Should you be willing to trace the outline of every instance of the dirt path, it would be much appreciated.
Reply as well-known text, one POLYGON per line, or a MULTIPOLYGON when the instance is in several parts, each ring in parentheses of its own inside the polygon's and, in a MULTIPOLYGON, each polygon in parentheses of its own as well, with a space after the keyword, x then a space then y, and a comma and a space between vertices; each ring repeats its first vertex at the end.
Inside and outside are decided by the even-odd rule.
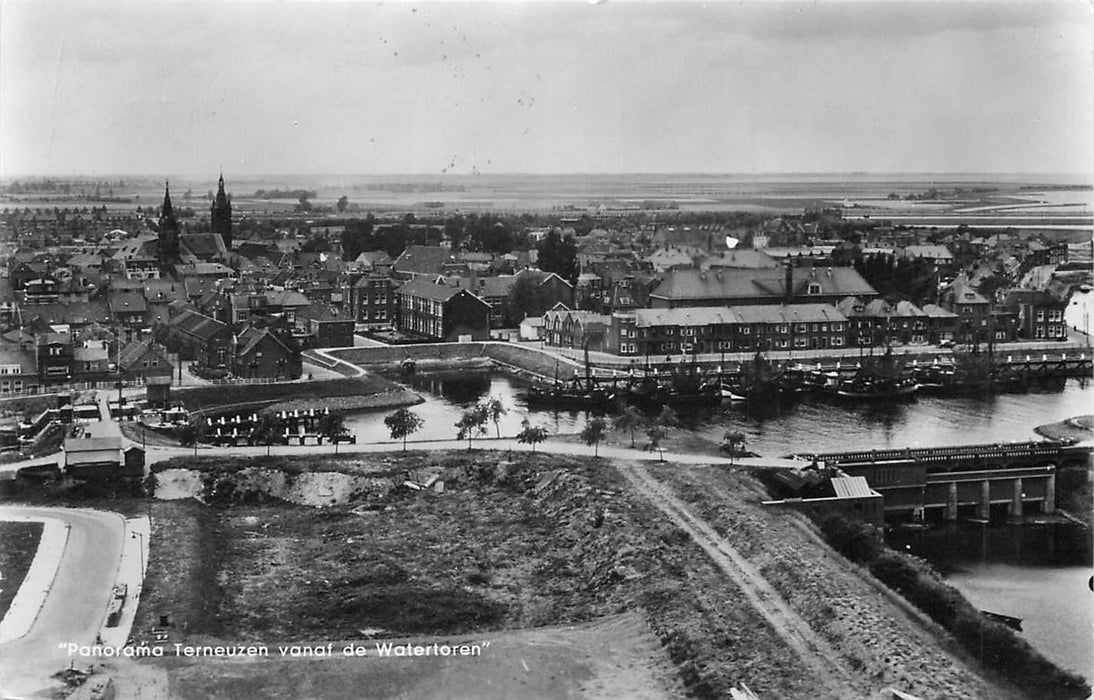
POLYGON ((636 490, 648 499, 703 548, 715 563, 741 590, 751 604, 812 671, 827 693, 818 688, 818 696, 829 693, 836 697, 845 698, 865 697, 855 688, 847 671, 841 663, 839 654, 804 621, 766 580, 760 572, 707 523, 692 513, 687 505, 674 496, 669 489, 651 476, 642 464, 635 462, 619 463, 620 471, 636 490))

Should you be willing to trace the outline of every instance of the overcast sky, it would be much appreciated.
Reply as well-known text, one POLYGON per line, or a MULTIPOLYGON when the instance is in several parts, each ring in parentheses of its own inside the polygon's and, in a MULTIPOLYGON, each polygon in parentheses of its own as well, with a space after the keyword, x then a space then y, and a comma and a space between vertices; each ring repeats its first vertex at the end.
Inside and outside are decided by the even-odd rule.
POLYGON ((1094 22, 1090 3, 698 3, 509 4, 384 2, 86 3, 0 1, 0 174, 198 174, 263 174, 697 172, 979 172, 1090 173, 1094 161, 1094 22))

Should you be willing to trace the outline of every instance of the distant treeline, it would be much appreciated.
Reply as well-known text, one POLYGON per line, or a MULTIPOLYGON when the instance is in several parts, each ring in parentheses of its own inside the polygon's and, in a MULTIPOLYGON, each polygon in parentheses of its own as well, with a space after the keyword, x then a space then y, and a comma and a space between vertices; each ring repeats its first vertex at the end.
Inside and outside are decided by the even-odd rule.
POLYGON ((268 200, 279 199, 314 199, 317 195, 316 191, 312 191, 301 189, 275 189, 269 190, 263 189, 259 189, 254 192, 253 198, 268 200))
POLYGON ((448 191, 461 192, 466 191, 466 186, 460 185, 451 186, 438 182, 430 183, 371 183, 364 186, 367 190, 403 193, 434 192, 444 192, 448 191))

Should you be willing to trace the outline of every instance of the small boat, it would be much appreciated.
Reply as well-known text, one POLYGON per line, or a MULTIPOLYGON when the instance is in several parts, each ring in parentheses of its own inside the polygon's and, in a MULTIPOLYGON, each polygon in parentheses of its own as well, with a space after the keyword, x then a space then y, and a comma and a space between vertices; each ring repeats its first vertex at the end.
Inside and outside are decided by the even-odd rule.
POLYGON ((1022 618, 1015 617, 992 612, 985 610, 980 610, 981 614, 989 619, 999 622, 1019 632, 1023 631, 1022 628, 1022 618))
POLYGON ((730 389, 724 387, 720 389, 720 396, 722 400, 733 402, 743 402, 747 400, 746 397, 735 393, 730 389))
POLYGON ((826 392, 844 398, 864 400, 889 400, 911 397, 919 388, 919 384, 913 374, 896 365, 890 347, 879 360, 874 361, 871 357, 864 361, 854 376, 848 379, 840 379, 831 372, 828 376, 828 380, 823 387, 826 392))

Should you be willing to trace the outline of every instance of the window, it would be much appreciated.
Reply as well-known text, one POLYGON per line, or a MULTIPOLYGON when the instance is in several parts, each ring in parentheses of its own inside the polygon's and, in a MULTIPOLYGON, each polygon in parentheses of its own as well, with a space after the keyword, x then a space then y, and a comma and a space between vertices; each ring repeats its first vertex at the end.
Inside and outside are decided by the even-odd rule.
POLYGON ((784 339, 780 339, 776 341, 776 347, 780 349, 786 349, 788 346, 788 341, 784 339))
POLYGON ((810 282, 807 288, 807 295, 817 295, 822 293, 822 289, 820 284, 815 282, 810 282))
POLYGON ((832 336, 830 340, 831 347, 842 347, 844 344, 844 338, 840 336, 832 336))
POLYGON ((796 337, 794 340, 794 348, 804 348, 808 346, 808 339, 803 337, 796 337))
POLYGON ((800 323, 795 326, 795 333, 808 333, 808 324, 800 323))
POLYGON ((776 332, 780 334, 785 334, 789 332, 789 324, 780 324, 776 326, 776 332))
POLYGON ((743 326, 742 326, 740 330, 741 334, 745 335, 749 335, 751 332, 751 327, 747 325, 743 326))

